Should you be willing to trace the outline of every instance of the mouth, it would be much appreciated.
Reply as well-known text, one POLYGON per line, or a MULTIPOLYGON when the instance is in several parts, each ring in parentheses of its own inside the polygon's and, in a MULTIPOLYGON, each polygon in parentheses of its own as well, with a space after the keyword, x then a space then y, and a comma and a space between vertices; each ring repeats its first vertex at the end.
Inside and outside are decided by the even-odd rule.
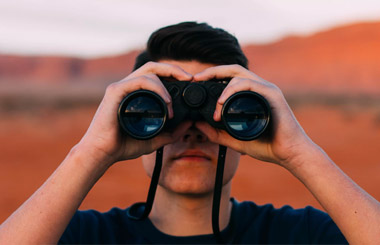
POLYGON ((210 161, 211 159, 211 157, 199 150, 187 150, 180 154, 179 154, 172 159, 176 161, 178 160, 181 161, 190 161, 195 162, 210 161))

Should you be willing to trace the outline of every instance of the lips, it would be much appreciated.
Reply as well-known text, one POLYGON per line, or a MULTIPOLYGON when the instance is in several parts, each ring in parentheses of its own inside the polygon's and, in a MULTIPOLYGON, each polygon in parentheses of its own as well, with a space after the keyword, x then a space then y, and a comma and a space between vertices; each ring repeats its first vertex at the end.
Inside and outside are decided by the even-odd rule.
POLYGON ((195 161, 198 160, 211 160, 211 157, 207 155, 207 154, 200 150, 187 150, 177 155, 172 159, 177 160, 184 160, 186 159, 195 161))

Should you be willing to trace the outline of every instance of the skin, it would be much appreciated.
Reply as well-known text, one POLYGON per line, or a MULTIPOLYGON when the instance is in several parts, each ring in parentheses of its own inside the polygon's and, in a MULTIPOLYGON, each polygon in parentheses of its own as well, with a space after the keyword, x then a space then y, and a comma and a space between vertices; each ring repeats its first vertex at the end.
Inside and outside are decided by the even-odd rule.
MULTIPOLYGON (((163 165, 155 201, 150 217, 155 226, 167 234, 184 236, 188 235, 205 234, 212 233, 211 219, 212 201, 219 147, 219 144, 209 141, 206 135, 201 132, 193 123, 190 128, 175 142, 164 146, 163 165), (172 222, 172 220, 182 220, 186 221, 183 225, 179 226, 177 222, 172 222), (171 212, 164 211, 171 210, 171 212)), ((231 181, 237 169, 241 154, 231 149, 228 149, 223 179, 224 186, 221 204, 221 227, 224 228, 228 225, 232 205, 229 201, 231 185, 231 181)), ((181 62, 177 61, 163 60, 162 63, 178 66, 191 74, 197 74, 215 65, 209 64, 204 64, 197 62, 181 62)), ((155 153, 153 153, 142 157, 144 167, 148 175, 152 175, 155 162, 155 153)))
POLYGON ((158 63, 150 62, 120 81, 109 86, 88 130, 81 140, 71 151, 51 177, 11 216, 0 226, 0 244, 56 243, 73 215, 88 192, 105 171, 117 161, 137 158, 143 156, 144 167, 150 176, 154 162, 154 151, 165 144, 163 171, 152 212, 149 217, 157 228, 166 233, 179 236, 211 233, 211 203, 218 144, 224 144, 228 149, 220 213, 220 227, 224 228, 228 223, 231 210, 230 197, 231 182, 238 164, 240 154, 245 154, 260 160, 274 163, 286 169, 302 182, 322 205, 339 227, 350 244, 376 244, 380 239, 380 204, 358 186, 337 167, 334 163, 306 134, 295 118, 280 89, 251 72, 237 65, 217 66, 191 61, 182 61, 164 60, 158 63), (163 133, 153 139, 145 141, 138 141, 120 134, 116 114, 119 103, 125 95, 138 89, 149 89, 159 94, 167 104, 170 116, 173 115, 170 96, 157 76, 171 76, 178 80, 195 82, 216 78, 233 77, 218 101, 214 116, 214 120, 220 120, 221 107, 228 97, 238 91, 247 90, 258 92, 266 98, 271 106, 273 120, 272 131, 267 137, 249 142, 242 142, 233 138, 223 131, 215 129, 203 122, 184 122, 171 133, 163 133))

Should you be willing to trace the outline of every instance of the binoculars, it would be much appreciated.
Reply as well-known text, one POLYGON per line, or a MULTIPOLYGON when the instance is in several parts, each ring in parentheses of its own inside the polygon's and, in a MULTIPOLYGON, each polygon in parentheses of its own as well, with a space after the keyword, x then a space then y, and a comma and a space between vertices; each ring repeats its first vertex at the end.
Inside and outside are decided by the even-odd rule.
POLYGON ((270 106, 264 97, 257 93, 250 91, 241 91, 234 94, 227 99, 222 108, 221 122, 214 121, 213 116, 216 106, 217 101, 224 89, 228 84, 229 80, 214 80, 197 82, 179 81, 170 81, 160 78, 163 84, 171 96, 174 115, 172 119, 168 119, 168 112, 166 104, 158 94, 148 90, 137 90, 127 95, 121 102, 118 109, 118 119, 122 130, 128 135, 136 139, 143 140, 151 139, 157 135, 162 131, 171 131, 180 123, 185 120, 196 121, 205 121, 215 128, 225 130, 232 136, 237 139, 246 141, 255 139, 261 136, 268 126, 271 117, 270 106))

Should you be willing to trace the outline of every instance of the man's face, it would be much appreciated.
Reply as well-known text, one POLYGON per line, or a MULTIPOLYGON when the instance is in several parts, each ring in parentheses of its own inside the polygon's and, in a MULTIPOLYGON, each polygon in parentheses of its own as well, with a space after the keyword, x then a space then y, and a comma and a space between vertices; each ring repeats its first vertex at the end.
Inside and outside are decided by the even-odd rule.
MULTIPOLYGON (((160 178, 159 185, 175 193, 201 195, 213 192, 217 163, 219 149, 219 145, 209 141, 205 135, 193 125, 177 142, 164 146, 163 164, 160 178)), ((236 171, 241 154, 229 148, 227 151, 225 168, 224 173, 224 184, 229 183, 236 171)), ((186 71, 194 75, 206 69, 216 65, 200 63, 195 61, 181 61, 165 60, 160 62, 181 66, 186 71)), ((155 153, 153 153, 142 157, 144 167, 148 175, 152 176, 153 169, 155 164, 155 153)))

